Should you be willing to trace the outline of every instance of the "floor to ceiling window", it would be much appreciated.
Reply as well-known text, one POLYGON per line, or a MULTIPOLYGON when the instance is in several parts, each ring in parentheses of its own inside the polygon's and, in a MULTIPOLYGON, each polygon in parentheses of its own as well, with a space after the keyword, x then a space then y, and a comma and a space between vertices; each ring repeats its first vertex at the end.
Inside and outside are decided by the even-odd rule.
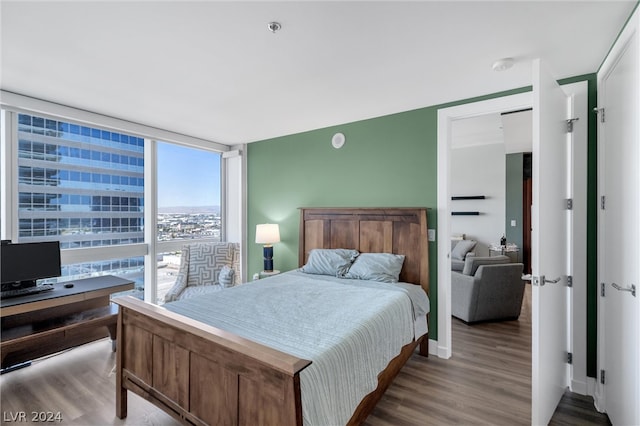
MULTIPOLYGON (((58 240, 62 249, 75 249, 144 243, 144 138, 29 114, 17 114, 18 242, 29 242, 58 240)), ((95 260, 63 265, 61 279, 66 280, 106 274, 115 274, 135 279, 137 292, 143 294, 143 256, 109 259, 97 255, 95 260)))
POLYGON ((157 275, 157 303, 163 303, 165 295, 175 281, 181 259, 181 247, 186 243, 199 241, 218 241, 222 240, 221 189, 221 153, 163 142, 158 142, 156 147, 157 157, 157 198, 156 249, 158 262, 157 275))
POLYGON ((12 158, 3 158, 2 183, 2 238, 20 242, 60 241, 63 258, 62 276, 59 281, 109 274, 125 277, 135 281, 135 295, 153 302, 162 302, 165 293, 174 281, 180 257, 180 248, 186 241, 209 240, 219 241, 223 238, 221 156, 217 151, 155 140, 132 132, 118 131, 94 124, 89 125, 45 115, 3 110, 2 153, 12 158), (145 207, 150 202, 155 208, 158 217, 145 215, 145 207), (148 185, 144 176, 156 178, 155 185, 148 185), (156 175, 145 174, 149 165, 156 175), (159 273, 145 274, 145 267, 159 273), (157 152, 157 158, 147 156, 149 152, 157 152), (145 221, 154 231, 145 230, 145 221), (145 291, 145 283, 154 292, 145 291))

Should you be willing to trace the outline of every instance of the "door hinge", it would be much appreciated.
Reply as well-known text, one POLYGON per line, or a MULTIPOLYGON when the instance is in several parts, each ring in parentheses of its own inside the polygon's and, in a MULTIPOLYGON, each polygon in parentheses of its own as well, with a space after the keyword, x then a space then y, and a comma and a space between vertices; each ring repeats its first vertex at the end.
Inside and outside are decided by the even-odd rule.
POLYGON ((566 206, 567 210, 572 210, 573 208, 573 200, 572 198, 568 198, 567 200, 566 198, 566 206))
POLYGON ((605 297, 605 290, 606 286, 605 283, 601 283, 601 297, 605 297))
POLYGON ((573 122, 579 120, 579 118, 572 118, 566 120, 567 126, 567 130, 566 128, 567 133, 572 133, 573 131, 573 126, 574 128, 573 122))
POLYGON ((572 277, 573 276, 569 275, 567 277, 567 285, 568 287, 572 287, 573 286, 573 282, 572 277))
POLYGON ((605 384, 605 370, 600 370, 600 382, 601 384, 605 384))
POLYGON ((568 352, 567 355, 567 362, 568 364, 572 364, 573 360, 573 354, 570 352, 568 352))
POLYGON ((601 200, 600 207, 603 211, 605 209, 606 199, 607 198, 603 195, 602 197, 601 195, 601 200))
POLYGON ((605 122, 605 109, 603 108, 597 108, 597 107, 592 110, 600 117, 600 122, 603 123, 605 122))

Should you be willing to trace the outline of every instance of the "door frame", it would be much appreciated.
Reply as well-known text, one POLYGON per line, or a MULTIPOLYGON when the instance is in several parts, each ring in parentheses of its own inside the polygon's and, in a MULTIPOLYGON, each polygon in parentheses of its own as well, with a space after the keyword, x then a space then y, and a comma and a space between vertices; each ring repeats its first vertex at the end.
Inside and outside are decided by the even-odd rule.
MULTIPOLYGON (((451 211, 450 175, 451 165, 451 130, 453 121, 493 113, 531 108, 533 103, 532 91, 438 109, 438 129, 437 156, 438 171, 437 210, 437 244, 438 260, 437 285, 438 339, 436 343, 435 354, 441 358, 448 359, 452 356, 451 319, 451 261, 450 257, 451 211)), ((595 378, 586 377, 586 301, 587 297, 586 254, 586 232, 573 232, 571 270, 575 279, 570 298, 571 309, 568 313, 570 326, 569 335, 569 346, 573 353, 573 363, 570 369, 571 390, 578 393, 592 395, 595 387, 595 378)), ((586 229, 587 167, 588 134, 587 125, 589 115, 588 106, 588 82, 585 80, 561 86, 569 93, 574 93, 576 114, 582 118, 574 123, 574 140, 583 142, 575 145, 573 186, 574 206, 573 225, 578 229, 586 229)))
POLYGON ((451 222, 451 199, 450 186, 452 122, 458 120, 494 113, 531 108, 533 101, 531 92, 517 94, 455 106, 438 110, 438 134, 437 153, 438 175, 437 207, 438 219, 437 231, 438 260, 438 288, 437 297, 438 327, 437 356, 447 359, 452 356, 451 326, 451 269, 450 248, 451 222))

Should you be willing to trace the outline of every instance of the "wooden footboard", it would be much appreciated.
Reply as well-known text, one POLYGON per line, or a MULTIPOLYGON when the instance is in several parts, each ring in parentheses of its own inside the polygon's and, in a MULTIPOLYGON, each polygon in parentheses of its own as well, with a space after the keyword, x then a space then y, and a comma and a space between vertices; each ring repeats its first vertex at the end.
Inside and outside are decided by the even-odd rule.
POLYGON ((113 300, 120 306, 118 317, 117 352, 116 415, 121 419, 127 416, 127 391, 131 391, 148 400, 185 424, 234 425, 302 425, 302 415, 299 372, 312 363, 242 338, 131 297, 124 297, 113 300))

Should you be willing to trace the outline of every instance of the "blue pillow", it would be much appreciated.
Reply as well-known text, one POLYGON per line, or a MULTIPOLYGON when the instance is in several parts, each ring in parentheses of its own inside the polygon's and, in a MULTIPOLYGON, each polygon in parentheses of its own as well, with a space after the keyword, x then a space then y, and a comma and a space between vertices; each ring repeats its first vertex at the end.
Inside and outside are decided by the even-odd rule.
POLYGON ((358 250, 346 249, 313 249, 309 254, 308 262, 301 268, 302 272, 312 274, 336 276, 342 278, 359 254, 358 250))
POLYGON ((404 255, 391 254, 387 253, 361 253, 356 259, 345 276, 345 278, 368 280, 391 283, 395 283, 399 281, 399 277, 405 257, 404 255))

